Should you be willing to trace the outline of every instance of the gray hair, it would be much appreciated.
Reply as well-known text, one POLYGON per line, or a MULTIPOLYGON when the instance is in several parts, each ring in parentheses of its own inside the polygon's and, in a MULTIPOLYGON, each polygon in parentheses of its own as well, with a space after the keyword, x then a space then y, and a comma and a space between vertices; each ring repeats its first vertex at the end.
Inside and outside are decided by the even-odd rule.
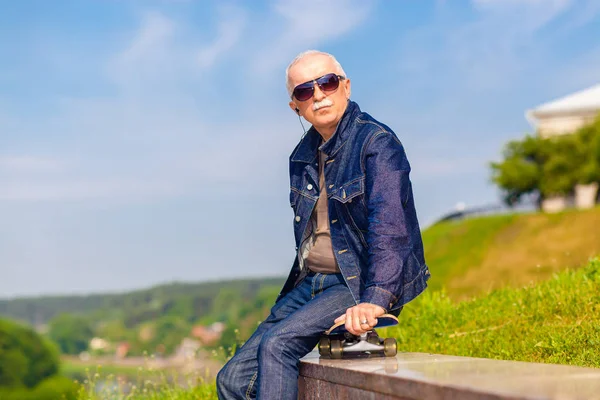
POLYGON ((286 69, 286 86, 288 93, 291 98, 294 87, 293 87, 289 77, 289 72, 291 68, 304 58, 311 55, 323 55, 329 57, 334 64, 336 69, 336 73, 345 77, 347 77, 341 65, 334 56, 328 53, 316 50, 307 50, 297 55, 289 65, 286 69))

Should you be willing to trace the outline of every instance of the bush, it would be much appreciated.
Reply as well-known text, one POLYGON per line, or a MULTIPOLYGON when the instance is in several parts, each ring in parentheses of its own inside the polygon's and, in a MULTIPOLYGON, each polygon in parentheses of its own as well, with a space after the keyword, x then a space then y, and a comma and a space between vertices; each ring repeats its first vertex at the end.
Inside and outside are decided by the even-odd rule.
POLYGON ((94 337, 94 332, 88 319, 82 316, 67 314, 60 314, 49 321, 49 328, 48 335, 53 341, 57 343, 62 353, 75 355, 87 350, 89 342, 94 337))
POLYGON ((0 388, 0 399, 5 400, 73 400, 77 399, 80 388, 80 385, 75 383, 68 378, 61 376, 54 376, 43 381, 33 388, 31 389, 22 387, 10 389, 8 388, 0 388))
POLYGON ((58 372, 59 366, 58 354, 53 345, 30 328, 5 320, 0 320, 0 387, 11 387, 16 388, 21 387, 32 388, 45 379, 54 375, 58 372))

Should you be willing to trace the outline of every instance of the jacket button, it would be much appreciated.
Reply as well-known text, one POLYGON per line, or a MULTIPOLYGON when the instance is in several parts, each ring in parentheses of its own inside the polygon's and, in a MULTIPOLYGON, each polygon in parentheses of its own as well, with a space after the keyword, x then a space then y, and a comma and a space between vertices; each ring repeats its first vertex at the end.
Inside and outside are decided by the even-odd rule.
POLYGON ((313 188, 312 184, 308 184, 307 187, 308 190, 312 190, 313 188))
POLYGON ((297 222, 300 222, 301 218, 298 214, 295 218, 296 223, 297 222))

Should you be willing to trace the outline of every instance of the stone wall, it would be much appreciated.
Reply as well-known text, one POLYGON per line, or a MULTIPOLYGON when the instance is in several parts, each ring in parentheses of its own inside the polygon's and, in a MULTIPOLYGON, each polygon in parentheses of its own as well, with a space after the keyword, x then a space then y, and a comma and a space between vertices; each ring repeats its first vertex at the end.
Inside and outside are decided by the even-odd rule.
POLYGON ((335 360, 320 358, 316 351, 301 359, 299 385, 299 399, 310 399, 421 400, 531 400, 538 399, 557 400, 562 399, 600 400, 600 369, 585 368, 559 365, 530 363, 419 353, 399 353, 396 357, 388 358, 383 357, 335 360))

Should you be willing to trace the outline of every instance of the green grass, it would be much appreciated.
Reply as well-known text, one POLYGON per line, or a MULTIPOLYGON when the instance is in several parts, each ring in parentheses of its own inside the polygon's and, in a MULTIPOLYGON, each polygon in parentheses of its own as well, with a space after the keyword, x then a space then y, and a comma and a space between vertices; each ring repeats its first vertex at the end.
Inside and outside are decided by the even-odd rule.
MULTIPOLYGON (((85 368, 85 378, 80 381, 77 400, 103 400, 107 399, 116 400, 176 400, 217 399, 214 379, 205 379, 203 371, 196 371, 181 373, 172 370, 166 371, 143 367, 136 368, 136 375, 120 375, 122 374, 108 371, 104 367, 85 368)), ((129 374, 133 371, 126 371, 129 374)))
POLYGON ((100 367, 100 368, 104 374, 109 374, 131 376, 137 376, 139 373, 139 368, 134 366, 112 365, 91 366, 89 364, 78 362, 74 362, 67 358, 61 359, 60 373, 69 377, 78 376, 86 376, 89 371, 97 369, 96 367, 100 367))
POLYGON ((96 385, 92 382, 90 385, 82 386, 78 394, 78 400, 104 400, 108 399, 115 400, 192 400, 217 399, 217 395, 215 382, 193 382, 187 387, 166 382, 163 384, 157 384, 150 382, 144 382, 139 385, 127 386, 115 380, 114 386, 97 390, 96 385))
POLYGON ((524 288, 507 288, 496 290, 475 299, 458 303, 452 302, 442 291, 426 293, 406 307, 400 318, 399 326, 388 329, 388 334, 397 338, 399 351, 420 352, 534 362, 555 363, 594 367, 600 367, 600 259, 594 259, 584 268, 557 273, 552 279, 524 288))

